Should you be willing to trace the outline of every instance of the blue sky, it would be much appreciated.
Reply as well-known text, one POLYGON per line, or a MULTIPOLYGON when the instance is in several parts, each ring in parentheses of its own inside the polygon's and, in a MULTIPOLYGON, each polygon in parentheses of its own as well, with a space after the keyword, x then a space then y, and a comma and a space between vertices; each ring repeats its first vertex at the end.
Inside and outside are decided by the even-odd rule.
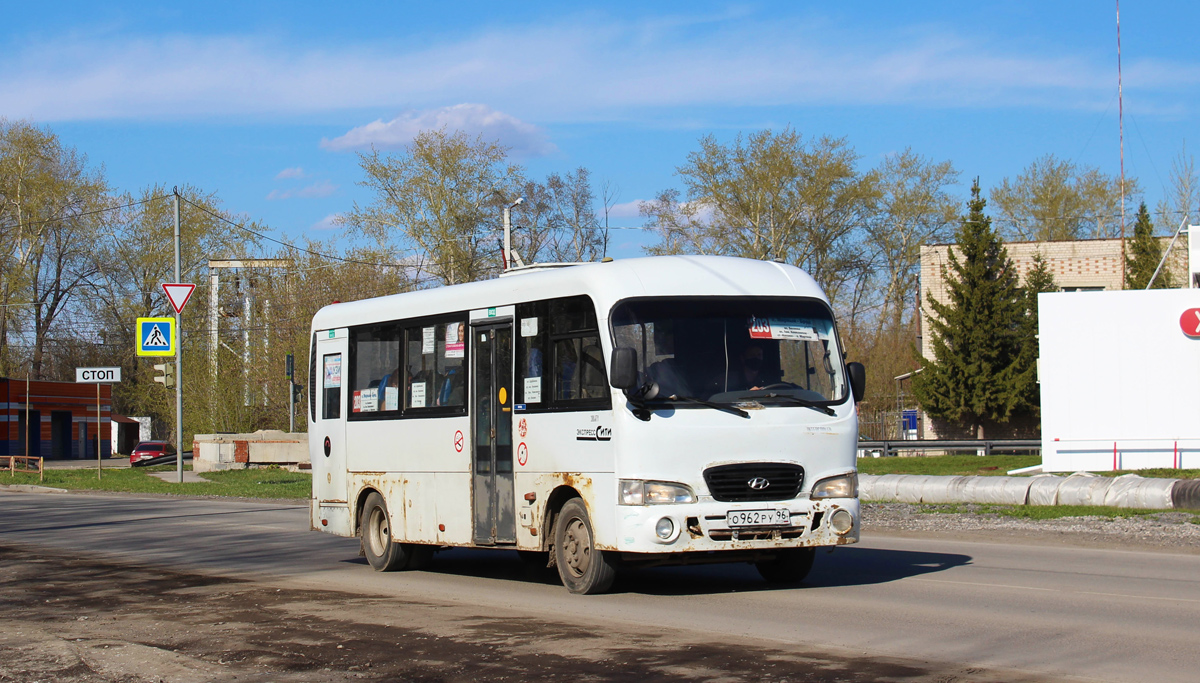
MULTIPOLYGON (((1047 152, 1115 174, 1119 170, 1114 3, 1012 1, 993 5, 941 2, 607 3, 577 10, 558 3, 204 3, 177 7, 118 2, 22 4, 7 8, 0 32, 0 116, 45 124, 105 168, 111 183, 123 189, 190 183, 219 194, 228 209, 267 223, 281 236, 331 238, 328 218, 367 200, 354 150, 401 145, 420 128, 447 124, 499 138, 534 178, 586 165, 598 186, 606 180, 619 189, 617 225, 640 226, 634 204, 679 183, 673 173, 704 134, 730 141, 737 133, 790 125, 807 136, 845 136, 862 157, 863 169, 905 146, 937 160, 950 159, 967 179, 978 175, 986 189, 1047 152)), ((1153 207, 1185 141, 1199 148, 1200 59, 1190 45, 1200 24, 1200 2, 1127 3, 1122 8, 1126 173, 1139 179, 1153 207)), ((631 230, 615 238, 617 256, 637 254, 641 233, 631 230)))

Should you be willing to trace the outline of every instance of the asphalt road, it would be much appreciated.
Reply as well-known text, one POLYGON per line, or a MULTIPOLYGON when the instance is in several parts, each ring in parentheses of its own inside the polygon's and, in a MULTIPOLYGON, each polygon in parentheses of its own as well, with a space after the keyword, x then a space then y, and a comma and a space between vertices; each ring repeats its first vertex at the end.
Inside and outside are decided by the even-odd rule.
POLYGON ((621 578, 612 595, 581 597, 531 575, 512 553, 458 550, 439 553, 430 571, 375 574, 358 557, 358 542, 308 531, 306 508, 294 505, 208 500, 2 492, 0 496, 0 544, 65 550, 74 554, 266 582, 291 588, 328 588, 472 610, 481 614, 531 618, 619 630, 651 629, 687 640, 751 640, 781 651, 796 647, 859 655, 954 663, 965 666, 1114 681, 1195 681, 1200 673, 1200 556, 1186 553, 1111 550, 1049 545, 925 539, 866 534, 861 544, 820 555, 805 587, 794 589, 767 588, 748 564, 644 570, 621 578))

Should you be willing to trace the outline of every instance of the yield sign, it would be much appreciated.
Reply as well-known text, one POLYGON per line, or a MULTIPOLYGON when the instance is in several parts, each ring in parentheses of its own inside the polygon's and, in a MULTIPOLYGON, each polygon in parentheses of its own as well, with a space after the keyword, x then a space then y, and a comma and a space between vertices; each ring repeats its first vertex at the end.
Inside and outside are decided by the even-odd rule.
POLYGON ((162 287, 176 313, 180 313, 190 298, 196 287, 194 284, 180 283, 162 283, 162 287))

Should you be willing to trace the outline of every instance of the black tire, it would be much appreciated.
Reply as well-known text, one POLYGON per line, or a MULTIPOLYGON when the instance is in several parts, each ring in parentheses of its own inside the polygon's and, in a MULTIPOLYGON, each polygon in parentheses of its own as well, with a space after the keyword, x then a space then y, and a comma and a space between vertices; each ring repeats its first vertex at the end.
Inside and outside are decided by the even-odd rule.
POLYGON ((572 498, 565 503, 555 520, 554 549, 557 568, 562 583, 573 594, 596 594, 605 592, 611 588, 617 572, 605 552, 595 548, 593 529, 585 506, 581 498, 572 498))
POLYGON ((782 551, 773 559, 756 563, 756 567, 760 574, 768 583, 784 585, 793 585, 801 583, 807 576, 811 570, 815 559, 816 548, 812 547, 787 549, 782 551))
POLYGON ((360 524, 360 537, 364 553, 371 566, 377 571, 385 572, 403 569, 408 563, 410 557, 401 544, 394 542, 390 529, 390 519, 385 501, 380 494, 373 492, 368 497, 365 503, 360 524))

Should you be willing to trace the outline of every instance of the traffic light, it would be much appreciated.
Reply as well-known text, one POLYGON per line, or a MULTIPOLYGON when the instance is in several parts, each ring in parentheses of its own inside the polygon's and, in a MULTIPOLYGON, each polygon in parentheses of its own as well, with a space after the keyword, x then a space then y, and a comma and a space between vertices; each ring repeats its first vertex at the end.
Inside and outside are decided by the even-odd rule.
POLYGON ((175 367, 173 363, 166 363, 162 364, 155 364, 153 367, 155 371, 163 373, 162 375, 157 375, 153 378, 155 382, 163 384, 167 388, 175 387, 175 367))
POLYGON ((293 404, 300 403, 302 399, 303 394, 301 385, 293 383, 292 385, 292 400, 293 404))

